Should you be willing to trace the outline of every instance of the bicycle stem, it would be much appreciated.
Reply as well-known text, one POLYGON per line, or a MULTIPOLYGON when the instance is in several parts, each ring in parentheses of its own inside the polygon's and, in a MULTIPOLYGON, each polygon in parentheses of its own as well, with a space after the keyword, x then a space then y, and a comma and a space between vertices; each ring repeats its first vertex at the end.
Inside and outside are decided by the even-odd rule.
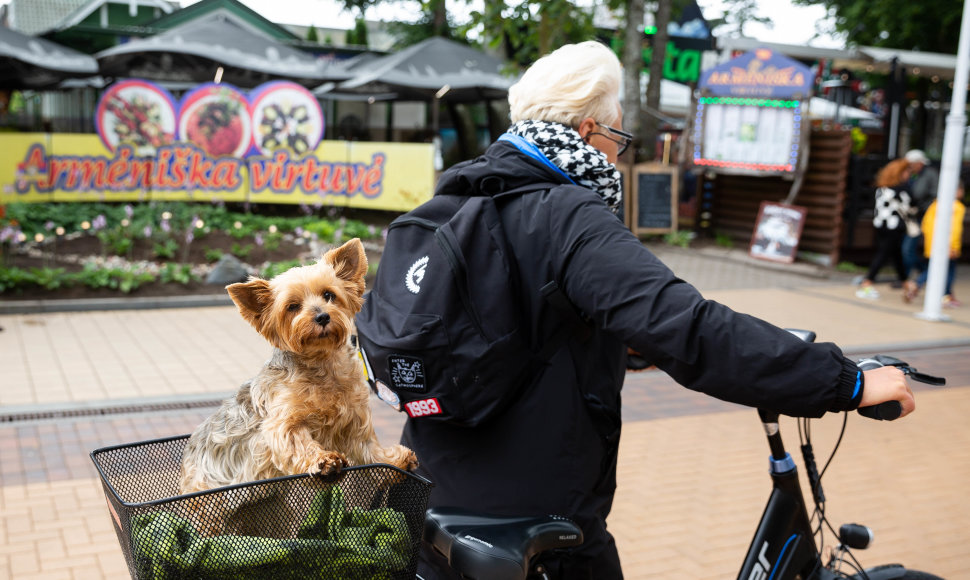
POLYGON ((789 456, 784 447, 780 434, 779 421, 779 413, 765 410, 759 408, 758 413, 764 426, 772 457, 776 461, 785 461, 789 456))

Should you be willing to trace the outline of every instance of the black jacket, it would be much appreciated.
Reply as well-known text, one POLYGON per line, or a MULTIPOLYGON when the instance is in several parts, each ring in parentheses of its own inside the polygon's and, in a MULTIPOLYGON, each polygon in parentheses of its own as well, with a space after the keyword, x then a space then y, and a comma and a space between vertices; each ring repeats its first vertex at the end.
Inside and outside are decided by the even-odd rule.
POLYGON ((436 194, 493 194, 536 182, 557 184, 549 189, 514 197, 500 205, 504 227, 516 258, 521 282, 524 319, 536 349, 564 322, 558 311, 540 296, 540 287, 555 280, 578 310, 591 321, 591 337, 569 340, 509 410, 488 424, 472 429, 408 419, 402 440, 416 452, 422 467, 418 470, 434 482, 431 505, 459 505, 502 514, 560 514, 574 518, 584 529, 586 541, 574 554, 577 567, 585 560, 595 562, 596 578, 608 578, 613 563, 619 576, 618 557, 605 524, 614 494, 626 345, 634 348, 684 386, 728 401, 773 409, 785 414, 814 417, 850 407, 858 370, 834 344, 806 344, 777 327, 705 299, 651 254, 593 191, 571 184, 555 171, 519 151, 515 145, 501 141, 492 145, 483 157, 455 166, 441 176, 436 194))

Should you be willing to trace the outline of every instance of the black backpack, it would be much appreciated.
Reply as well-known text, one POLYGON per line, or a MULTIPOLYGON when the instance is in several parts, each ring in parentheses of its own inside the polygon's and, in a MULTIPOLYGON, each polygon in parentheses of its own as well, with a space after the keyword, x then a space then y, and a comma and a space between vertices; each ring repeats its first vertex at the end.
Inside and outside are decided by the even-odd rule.
POLYGON ((554 281, 542 288, 543 295, 566 317, 561 330, 547 339, 539 352, 531 351, 521 324, 517 273, 496 205, 504 198, 550 188, 552 184, 537 184, 491 196, 439 195, 391 222, 375 282, 356 320, 359 341, 372 387, 381 399, 412 417, 441 420, 464 426, 476 426, 504 409, 563 343, 568 335, 589 330, 554 281))

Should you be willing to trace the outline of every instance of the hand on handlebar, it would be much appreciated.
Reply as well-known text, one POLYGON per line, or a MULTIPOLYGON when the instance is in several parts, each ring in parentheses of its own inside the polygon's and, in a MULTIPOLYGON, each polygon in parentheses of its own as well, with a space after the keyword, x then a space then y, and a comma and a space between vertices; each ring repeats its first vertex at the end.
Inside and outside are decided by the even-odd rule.
POLYGON ((915 410, 915 399, 906 379, 904 372, 895 366, 885 366, 863 371, 865 379, 863 395, 859 407, 872 407, 890 401, 897 401, 901 406, 900 417, 904 417, 915 410))

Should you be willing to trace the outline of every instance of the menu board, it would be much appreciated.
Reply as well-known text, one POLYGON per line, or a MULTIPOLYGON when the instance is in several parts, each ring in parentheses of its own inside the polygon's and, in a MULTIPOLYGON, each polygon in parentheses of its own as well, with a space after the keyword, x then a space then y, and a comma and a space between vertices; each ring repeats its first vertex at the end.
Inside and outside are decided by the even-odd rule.
POLYGON ((679 171, 676 166, 670 166, 653 163, 646 163, 635 166, 633 170, 633 186, 631 228, 636 234, 659 233, 668 233, 677 230, 677 210, 679 171))
POLYGON ((701 151, 701 159, 738 162, 771 166, 790 167, 792 162, 791 146, 795 139, 794 124, 795 110, 790 108, 763 107, 736 105, 711 104, 707 106, 701 151))

